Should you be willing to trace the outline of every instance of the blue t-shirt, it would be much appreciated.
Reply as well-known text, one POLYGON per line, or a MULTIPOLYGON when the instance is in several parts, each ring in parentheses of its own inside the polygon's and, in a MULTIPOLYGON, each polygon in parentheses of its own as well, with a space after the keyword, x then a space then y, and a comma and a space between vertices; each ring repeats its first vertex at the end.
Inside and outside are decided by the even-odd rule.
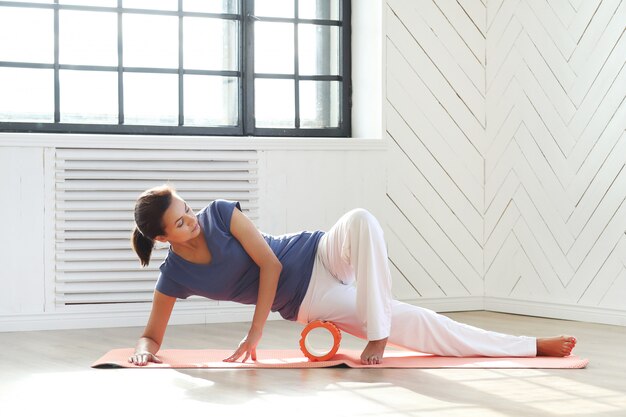
MULTIPOLYGON (((157 290, 166 295, 184 299, 191 295, 197 295, 216 300, 224 300, 247 304, 256 304, 258 296, 260 269, 235 237, 230 232, 231 217, 235 208, 242 210, 238 202, 219 199, 211 203, 196 215, 200 224, 212 258, 209 264, 198 264, 187 261, 170 249, 164 261, 160 266, 161 272, 156 285, 157 290)), ((275 298, 271 310, 278 311, 286 320, 296 320, 299 308, 308 288, 319 240, 323 235, 324 231, 304 232, 273 236, 262 233, 264 238, 281 263, 282 269, 279 279, 275 298)))

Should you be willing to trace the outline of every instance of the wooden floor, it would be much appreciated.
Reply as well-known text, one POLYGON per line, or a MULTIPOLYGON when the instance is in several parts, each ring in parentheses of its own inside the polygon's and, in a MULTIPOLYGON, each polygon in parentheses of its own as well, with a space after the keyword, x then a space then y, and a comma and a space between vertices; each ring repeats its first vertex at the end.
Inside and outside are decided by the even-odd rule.
MULTIPOLYGON (((88 366, 111 348, 133 347, 142 329, 128 328, 0 333, 0 415, 9 417, 42 415, 85 416, 162 416, 317 416, 482 416, 626 416, 626 327, 620 327, 484 312, 448 313, 453 319, 488 329, 516 334, 538 335, 573 334, 579 342, 574 354, 591 359, 588 368, 580 370, 544 370, 378 369, 372 370, 337 368, 318 369, 214 370, 93 370, 88 366)), ((247 330, 247 323, 169 326, 163 348, 235 348, 247 330)), ((297 349, 301 325, 284 321, 268 322, 260 348, 297 349)), ((364 343, 345 334, 341 346, 361 349, 364 343)))

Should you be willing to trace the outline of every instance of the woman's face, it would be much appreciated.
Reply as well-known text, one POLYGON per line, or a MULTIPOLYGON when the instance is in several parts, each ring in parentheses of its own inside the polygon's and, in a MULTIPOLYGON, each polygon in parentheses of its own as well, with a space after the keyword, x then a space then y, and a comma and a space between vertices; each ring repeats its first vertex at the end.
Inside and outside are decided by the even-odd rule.
POLYGON ((165 236, 156 236, 156 240, 163 242, 167 241, 171 243, 181 243, 197 237, 201 231, 197 218, 191 209, 184 200, 174 193, 172 196, 172 200, 170 205, 163 215, 163 224, 165 231, 165 236))

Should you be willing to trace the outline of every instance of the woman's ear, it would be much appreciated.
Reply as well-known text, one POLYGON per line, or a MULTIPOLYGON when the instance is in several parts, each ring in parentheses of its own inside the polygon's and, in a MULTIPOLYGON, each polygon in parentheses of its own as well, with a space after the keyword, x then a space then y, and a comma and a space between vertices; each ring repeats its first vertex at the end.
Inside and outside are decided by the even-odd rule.
POLYGON ((154 240, 164 243, 168 242, 168 241, 165 236, 159 235, 154 238, 154 240))

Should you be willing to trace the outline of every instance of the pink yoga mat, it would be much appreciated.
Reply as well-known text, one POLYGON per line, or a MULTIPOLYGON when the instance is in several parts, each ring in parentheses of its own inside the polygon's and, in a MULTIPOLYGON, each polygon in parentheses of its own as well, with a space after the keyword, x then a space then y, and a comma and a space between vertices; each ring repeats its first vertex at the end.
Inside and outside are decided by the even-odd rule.
POLYGON ((150 363, 144 367, 138 367, 127 362, 129 357, 134 352, 133 348, 111 350, 91 365, 95 368, 116 368, 120 367, 133 368, 317 368, 339 366, 347 366, 353 368, 584 368, 588 363, 588 359, 583 359, 572 355, 564 358, 542 357, 525 358, 449 357, 442 357, 410 351, 387 350, 384 355, 384 362, 379 365, 361 365, 360 360, 360 351, 343 349, 330 360, 321 362, 312 362, 304 356, 300 350, 257 350, 257 361, 230 363, 222 361, 232 354, 233 350, 215 350, 211 349, 195 350, 187 350, 171 349, 161 350, 158 355, 163 364, 150 363))

